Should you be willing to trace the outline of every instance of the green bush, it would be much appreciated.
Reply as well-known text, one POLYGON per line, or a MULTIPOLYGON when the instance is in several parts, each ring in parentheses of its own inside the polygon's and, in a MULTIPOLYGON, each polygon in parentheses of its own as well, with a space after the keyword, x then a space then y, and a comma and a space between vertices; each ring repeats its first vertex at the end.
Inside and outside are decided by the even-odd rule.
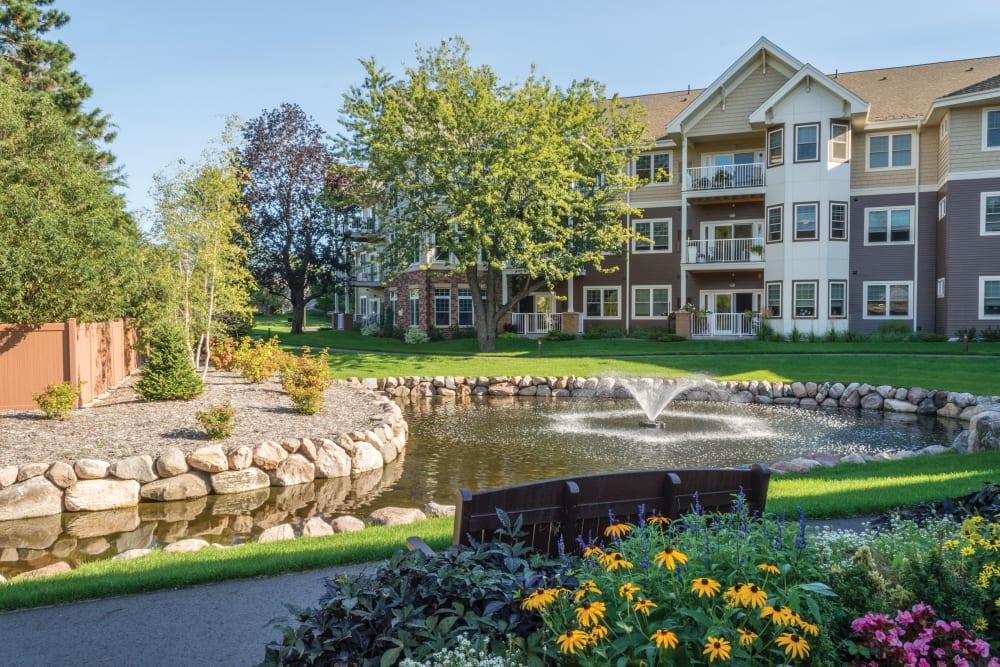
POLYGON ((975 341, 977 337, 977 329, 974 327, 965 328, 956 330, 955 336, 961 340, 968 336, 968 341, 975 341))
POLYGON ((770 342, 782 342, 785 340, 783 335, 779 333, 769 324, 765 321, 762 321, 759 325, 757 335, 758 340, 770 342))
POLYGON ((289 359, 282 372, 282 386, 291 399, 297 413, 310 415, 319 412, 324 404, 323 394, 332 381, 325 348, 316 358, 310 356, 310 348, 304 347, 301 356, 290 355, 289 359))
POLYGON ((234 427, 235 410, 228 401, 227 403, 219 405, 210 405, 208 411, 196 411, 195 416, 205 429, 209 439, 214 440, 224 439, 230 436, 234 427))
POLYGON ((34 400, 47 419, 62 420, 68 420, 72 413, 73 404, 81 397, 81 382, 74 387, 69 381, 58 384, 50 384, 44 392, 33 394, 34 400))
POLYGON ((190 400, 201 394, 204 389, 204 384, 195 371, 190 358, 183 334, 179 327, 164 323, 155 329, 150 340, 150 354, 139 381, 136 385, 136 389, 144 401, 163 400, 190 400))
POLYGON ((404 344, 415 345, 428 343, 430 339, 427 333, 417 328, 408 328, 402 338, 404 344))
POLYGON ((849 330, 843 333, 842 338, 843 342, 850 342, 855 343, 866 342, 870 338, 866 335, 855 331, 849 330))
POLYGON ((211 353, 211 363, 216 369, 226 371, 232 371, 236 366, 236 354, 239 347, 239 342, 235 339, 229 337, 215 340, 212 344, 211 353))
POLYGON ((803 337, 802 333, 796 328, 798 327, 793 327, 792 332, 787 336, 788 341, 793 343, 797 343, 802 341, 803 337))
POLYGON ((984 328, 981 334, 981 340, 988 342, 1000 342, 1000 326, 993 326, 984 328))
POLYGON ((279 372, 285 362, 285 353, 280 349, 278 338, 274 336, 266 342, 259 339, 255 340, 246 337, 241 340, 235 356, 235 364, 245 379, 249 382, 257 384, 266 382, 279 372))
POLYGON ((429 341, 434 342, 439 342, 445 339, 443 331, 436 327, 432 326, 426 331, 429 341))
POLYGON ((382 327, 378 324, 373 322, 366 325, 360 330, 361 336, 372 337, 379 337, 382 331, 382 327))
POLYGON ((547 341, 562 341, 575 340, 576 338, 576 334, 555 329, 547 331, 543 338, 547 341))
POLYGON ((885 334, 894 335, 904 335, 910 333, 911 327, 903 321, 897 320, 888 320, 881 323, 877 330, 877 333, 885 335, 885 334))
POLYGON ((911 338, 914 342, 948 342, 950 336, 929 332, 919 332, 912 335, 911 338))
POLYGON ((660 335, 655 339, 659 342, 667 343, 678 342, 683 342, 689 340, 686 338, 678 334, 674 333, 664 333, 660 335))
POLYGON ((824 335, 824 342, 838 342, 840 336, 837 331, 833 327, 824 335))
POLYGON ((583 339, 612 339, 623 338, 625 334, 623 329, 618 327, 603 327, 599 326, 587 329, 583 334, 583 339))

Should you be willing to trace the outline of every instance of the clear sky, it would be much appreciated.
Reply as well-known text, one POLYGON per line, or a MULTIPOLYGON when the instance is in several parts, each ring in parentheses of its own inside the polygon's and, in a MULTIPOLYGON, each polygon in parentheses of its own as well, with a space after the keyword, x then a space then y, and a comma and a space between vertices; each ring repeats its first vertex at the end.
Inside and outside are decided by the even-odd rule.
POLYGON ((415 45, 430 46, 459 34, 470 44, 472 61, 489 65, 506 81, 522 80, 532 65, 559 85, 588 77, 604 83, 611 92, 629 95, 706 87, 763 34, 800 60, 829 73, 1000 55, 1000 3, 996 0, 950 0, 943 2, 880 0, 829 2, 632 1, 445 1, 197 0, 56 0, 55 6, 71 15, 70 24, 54 33, 76 53, 75 67, 95 91, 91 103, 110 114, 120 134, 111 147, 127 174, 129 207, 136 212, 148 206, 153 174, 183 159, 196 159, 204 146, 222 133, 224 116, 234 113, 247 120, 286 101, 297 103, 330 134, 336 134, 343 91, 363 78, 358 59, 372 57, 393 73, 412 63, 415 45))

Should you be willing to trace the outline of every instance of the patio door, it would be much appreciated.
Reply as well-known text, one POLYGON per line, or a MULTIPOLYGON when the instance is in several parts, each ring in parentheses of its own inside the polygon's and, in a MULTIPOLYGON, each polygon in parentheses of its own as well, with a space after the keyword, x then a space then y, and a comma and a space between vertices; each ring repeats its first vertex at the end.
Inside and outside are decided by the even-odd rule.
POLYGON ((710 311, 707 333, 711 335, 736 336, 749 334, 749 322, 743 315, 744 311, 760 312, 764 292, 760 290, 749 290, 739 291, 727 290, 725 291, 701 291, 702 305, 700 309, 710 311))
POLYGON ((708 241, 708 249, 709 261, 723 262, 744 261, 748 260, 749 247, 753 244, 751 239, 762 236, 761 223, 757 222, 742 222, 708 223, 703 226, 703 237, 708 241))

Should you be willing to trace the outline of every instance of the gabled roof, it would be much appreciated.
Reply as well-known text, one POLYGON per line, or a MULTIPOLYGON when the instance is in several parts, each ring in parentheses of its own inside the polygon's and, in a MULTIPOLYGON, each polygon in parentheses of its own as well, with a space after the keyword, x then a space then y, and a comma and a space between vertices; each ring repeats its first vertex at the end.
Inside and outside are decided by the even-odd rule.
POLYGON ((978 93, 1000 89, 1000 74, 999 74, 952 92, 943 98, 948 98, 974 93, 978 93))
POLYGON ((621 98, 625 101, 636 101, 647 109, 647 129, 646 138, 653 140, 667 140, 665 128, 669 121, 675 117, 697 98, 702 93, 704 89, 693 89, 689 91, 679 91, 644 95, 621 98))
POLYGON ((751 124, 766 122, 768 113, 772 108, 804 82, 820 86, 849 105, 849 115, 864 113, 869 107, 868 103, 846 88, 835 80, 828 77, 810 64, 805 64, 780 88, 759 106, 755 111, 750 114, 749 120, 751 124))

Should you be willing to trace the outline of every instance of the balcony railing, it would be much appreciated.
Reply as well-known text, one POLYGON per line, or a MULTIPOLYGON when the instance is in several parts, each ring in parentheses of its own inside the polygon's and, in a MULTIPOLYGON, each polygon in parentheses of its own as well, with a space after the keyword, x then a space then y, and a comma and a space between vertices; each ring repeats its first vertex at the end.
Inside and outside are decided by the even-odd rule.
POLYGON ((353 283, 379 283, 381 280, 381 272, 378 270, 363 270, 354 272, 353 277, 353 283))
POLYGON ((553 313, 511 313, 511 318, 512 325, 516 327, 518 335, 543 335, 549 331, 561 328, 561 314, 553 313))
POLYGON ((692 336, 726 336, 747 337, 756 336, 759 328, 760 320, 759 313, 712 313, 703 311, 695 314, 692 323, 692 336))
POLYGON ((762 238, 739 238, 737 239, 703 240, 691 240, 686 242, 685 253, 682 259, 685 264, 704 263, 734 263, 757 262, 764 261, 764 243, 762 238))
POLYGON ((685 174, 684 191, 706 191, 761 187, 765 185, 765 167, 763 162, 745 164, 687 168, 685 174))

